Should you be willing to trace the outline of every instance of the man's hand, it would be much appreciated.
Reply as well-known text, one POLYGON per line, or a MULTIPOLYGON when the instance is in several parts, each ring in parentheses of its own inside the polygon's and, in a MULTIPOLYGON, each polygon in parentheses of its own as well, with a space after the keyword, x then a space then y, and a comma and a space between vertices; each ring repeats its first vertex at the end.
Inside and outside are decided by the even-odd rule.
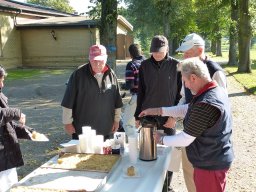
POLYGON ((161 140, 163 136, 167 136, 166 135, 165 133, 162 133, 158 131, 154 131, 153 133, 154 141, 155 139, 156 143, 161 144, 163 144, 161 140))
POLYGON ((149 108, 147 109, 142 111, 139 115, 139 117, 141 117, 151 115, 156 115, 161 116, 162 114, 162 108, 149 108))
POLYGON ((20 122, 22 126, 24 126, 26 122, 26 115, 22 113, 21 114, 19 121, 20 122))
POLYGON ((176 119, 172 117, 169 117, 168 119, 163 126, 167 128, 174 128, 176 125, 176 119))
POLYGON ((65 124, 64 127, 67 134, 72 135, 74 132, 75 134, 75 129, 73 125, 74 124, 65 124))
POLYGON ((118 130, 119 126, 119 122, 114 121, 112 128, 112 132, 116 132, 118 130))
POLYGON ((139 120, 135 120, 135 127, 138 128, 140 127, 140 121, 139 120))

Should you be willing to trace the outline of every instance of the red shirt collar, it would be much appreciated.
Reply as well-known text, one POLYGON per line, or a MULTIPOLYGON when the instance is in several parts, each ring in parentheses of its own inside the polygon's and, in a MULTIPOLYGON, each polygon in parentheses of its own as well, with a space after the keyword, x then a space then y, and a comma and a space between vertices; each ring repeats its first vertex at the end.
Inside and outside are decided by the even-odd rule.
MULTIPOLYGON (((106 64, 105 66, 101 72, 102 73, 104 74, 109 68, 106 64)), ((95 75, 96 74, 92 69, 93 75, 95 75)))
POLYGON ((218 86, 216 82, 214 81, 212 81, 208 83, 200 90, 198 92, 195 96, 195 97, 200 95, 210 89, 214 88, 218 86))

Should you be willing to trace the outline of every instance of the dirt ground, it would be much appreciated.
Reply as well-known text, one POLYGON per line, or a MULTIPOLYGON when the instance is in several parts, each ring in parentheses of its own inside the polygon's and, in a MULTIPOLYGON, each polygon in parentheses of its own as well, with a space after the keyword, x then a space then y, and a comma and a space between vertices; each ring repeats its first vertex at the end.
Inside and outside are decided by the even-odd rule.
MULTIPOLYGON (((66 72, 61 75, 43 75, 32 79, 18 80, 7 82, 3 91, 9 98, 9 105, 13 107, 21 108, 26 115, 27 119, 27 124, 42 133, 45 133, 51 141, 44 142, 20 141, 21 146, 25 162, 25 166, 18 168, 18 172, 20 179, 26 175, 58 153, 60 149, 60 144, 70 140, 69 136, 65 134, 61 121, 62 111, 60 105, 65 89, 65 84, 73 69, 66 69, 66 72)), ((230 100, 232 105, 233 119, 234 126, 233 129, 233 139, 235 154, 236 158, 228 175, 227 188, 227 192, 256 192, 256 154, 254 150, 256 142, 256 119, 254 115, 256 114, 256 97, 246 93, 244 89, 233 77, 228 75, 228 88, 230 100)), ((187 191, 183 180, 182 169, 174 175, 172 186, 175 192, 183 192, 187 191)), ((117 77, 123 82, 125 63, 118 63, 117 70, 117 77)), ((124 97, 124 102, 128 101, 128 97, 124 97)))

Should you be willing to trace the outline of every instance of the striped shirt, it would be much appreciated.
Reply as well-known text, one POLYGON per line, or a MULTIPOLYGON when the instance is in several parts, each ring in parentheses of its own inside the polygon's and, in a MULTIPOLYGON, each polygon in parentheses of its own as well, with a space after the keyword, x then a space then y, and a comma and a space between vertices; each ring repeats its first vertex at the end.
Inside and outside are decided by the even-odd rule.
POLYGON ((194 137, 198 137, 199 136, 207 129, 211 127, 216 123, 220 116, 221 115, 219 109, 216 107, 207 103, 195 103, 192 107, 189 119, 188 122, 183 126, 185 127, 184 132, 194 137))
POLYGON ((139 68, 141 64, 141 63, 145 58, 142 56, 141 56, 132 60, 132 61, 127 64, 125 74, 125 82, 126 82, 125 86, 127 90, 129 89, 131 94, 137 94, 138 90, 139 74, 139 68))

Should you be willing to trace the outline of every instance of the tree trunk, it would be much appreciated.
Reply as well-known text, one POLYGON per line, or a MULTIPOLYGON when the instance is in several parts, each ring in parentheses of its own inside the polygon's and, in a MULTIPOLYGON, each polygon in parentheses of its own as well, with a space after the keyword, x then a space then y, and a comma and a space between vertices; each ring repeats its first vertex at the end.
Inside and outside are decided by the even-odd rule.
POLYGON ((164 32, 164 36, 168 39, 169 51, 169 55, 170 55, 172 54, 173 50, 172 44, 170 38, 170 23, 168 17, 169 19, 169 15, 165 15, 163 16, 164 32))
POLYGON ((231 0, 231 22, 229 30, 229 58, 228 65, 232 66, 237 65, 237 38, 238 31, 237 31, 238 13, 238 0, 231 0))
POLYGON ((101 1, 101 3, 102 8, 101 9, 101 17, 100 36, 100 43, 107 47, 108 54, 108 63, 113 70, 116 71, 116 45, 117 31, 116 33, 117 27, 117 0, 105 0, 101 1))
POLYGON ((250 43, 251 39, 252 31, 250 20, 249 9, 249 0, 239 0, 239 17, 240 17, 238 25, 239 27, 239 34, 238 38, 239 46, 239 55, 238 72, 242 72, 249 73, 251 72, 250 53, 250 43))
POLYGON ((175 55, 176 53, 176 49, 178 49, 179 45, 178 37, 176 35, 173 39, 173 53, 171 54, 175 55))
POLYGON ((216 45, 216 56, 222 56, 221 42, 221 36, 217 38, 216 45))
POLYGON ((211 41, 211 51, 215 56, 216 52, 216 41, 217 40, 213 39, 211 41))

